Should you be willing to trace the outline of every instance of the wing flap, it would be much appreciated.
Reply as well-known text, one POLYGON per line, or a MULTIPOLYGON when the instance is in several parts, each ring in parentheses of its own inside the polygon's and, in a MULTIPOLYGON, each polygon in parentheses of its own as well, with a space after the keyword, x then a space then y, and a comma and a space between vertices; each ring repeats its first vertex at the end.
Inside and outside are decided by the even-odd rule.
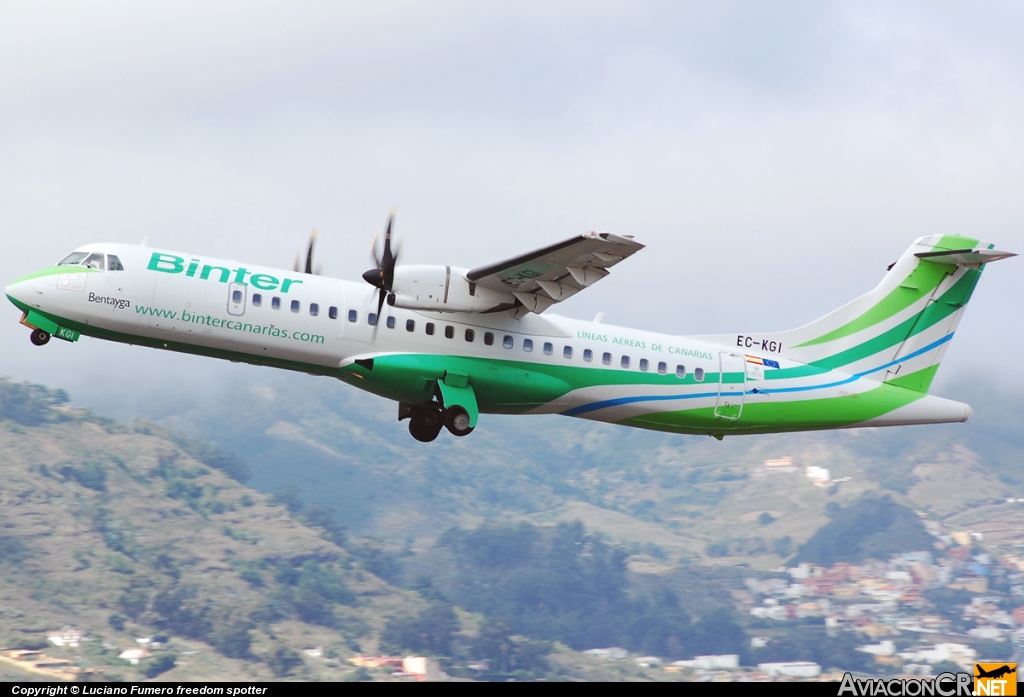
POLYGON ((610 267, 637 252, 645 246, 628 237, 605 232, 589 232, 582 235, 500 262, 472 269, 465 275, 468 281, 482 287, 506 293, 512 293, 528 311, 541 313, 554 303, 564 300, 608 275, 610 267))

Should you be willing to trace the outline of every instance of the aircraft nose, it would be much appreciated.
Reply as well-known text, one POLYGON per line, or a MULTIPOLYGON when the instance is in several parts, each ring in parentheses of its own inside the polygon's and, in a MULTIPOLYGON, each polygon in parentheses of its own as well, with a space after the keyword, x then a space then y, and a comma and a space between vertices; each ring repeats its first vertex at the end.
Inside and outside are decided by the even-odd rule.
POLYGON ((6 286, 5 292, 10 300, 24 303, 28 301, 29 288, 30 282, 21 280, 15 281, 6 286))

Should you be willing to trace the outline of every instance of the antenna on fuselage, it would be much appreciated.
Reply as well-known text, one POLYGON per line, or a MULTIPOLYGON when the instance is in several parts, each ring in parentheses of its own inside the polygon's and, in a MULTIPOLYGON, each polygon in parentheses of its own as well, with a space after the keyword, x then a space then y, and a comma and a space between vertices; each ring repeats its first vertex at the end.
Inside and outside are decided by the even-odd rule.
POLYGON ((603 320, 605 312, 598 312, 595 317, 593 321, 593 323, 598 324, 600 324, 603 320))
POLYGON ((150 235, 146 235, 143 239, 140 244, 140 247, 145 247, 147 246, 151 236, 150 235))

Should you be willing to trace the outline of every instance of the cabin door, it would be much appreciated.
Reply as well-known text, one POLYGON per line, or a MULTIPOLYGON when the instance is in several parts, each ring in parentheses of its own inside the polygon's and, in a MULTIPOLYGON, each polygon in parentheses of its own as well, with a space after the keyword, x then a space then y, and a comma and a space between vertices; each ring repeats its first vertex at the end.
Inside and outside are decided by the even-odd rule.
POLYGON ((744 355, 731 352, 722 351, 719 355, 720 360, 719 383, 719 389, 714 413, 716 418, 735 421, 739 419, 742 411, 745 393, 746 371, 746 363, 744 355))

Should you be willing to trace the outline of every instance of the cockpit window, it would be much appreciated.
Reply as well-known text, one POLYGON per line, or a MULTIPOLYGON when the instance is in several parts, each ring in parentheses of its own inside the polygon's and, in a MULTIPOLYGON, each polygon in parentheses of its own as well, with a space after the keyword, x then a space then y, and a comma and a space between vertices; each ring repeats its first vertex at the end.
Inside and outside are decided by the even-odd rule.
POLYGON ((120 271, 124 269, 119 259, 116 255, 107 255, 107 271, 120 271))
POLYGON ((58 263, 58 265, 78 265, 88 256, 88 252, 73 252, 58 263))
POLYGON ((104 270, 104 258, 103 254, 95 253, 90 255, 84 262, 84 266, 98 270, 104 270))

